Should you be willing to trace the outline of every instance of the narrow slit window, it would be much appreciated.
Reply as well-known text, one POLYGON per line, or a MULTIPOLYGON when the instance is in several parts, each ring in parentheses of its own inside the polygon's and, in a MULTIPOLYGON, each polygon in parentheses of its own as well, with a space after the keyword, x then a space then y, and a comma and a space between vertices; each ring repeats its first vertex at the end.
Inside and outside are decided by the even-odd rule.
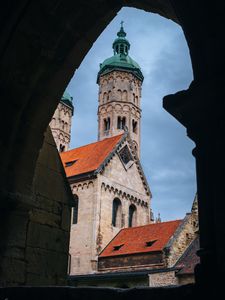
POLYGON ((77 224, 78 220, 78 213, 79 199, 77 195, 74 195, 74 197, 72 207, 72 224, 77 224))

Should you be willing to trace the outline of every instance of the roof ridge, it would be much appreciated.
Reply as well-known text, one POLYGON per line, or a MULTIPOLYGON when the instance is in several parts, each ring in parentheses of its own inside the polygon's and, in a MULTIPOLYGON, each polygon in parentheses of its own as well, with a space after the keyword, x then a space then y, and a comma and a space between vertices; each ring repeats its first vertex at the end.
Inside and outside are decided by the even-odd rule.
POLYGON ((103 142, 103 141, 115 138, 119 138, 118 137, 123 135, 124 133, 120 134, 119 134, 112 137, 109 137, 99 141, 92 142, 88 144, 83 145, 78 147, 73 148, 67 151, 61 152, 60 155, 66 153, 68 153, 75 150, 76 149, 78 149, 91 145, 103 142))
POLYGON ((157 223, 151 223, 143 225, 132 227, 122 228, 121 231, 124 230, 128 230, 128 229, 130 230, 136 228, 146 227, 152 225, 156 225, 168 223, 176 222, 180 221, 181 222, 184 220, 182 219, 177 219, 175 220, 166 221, 157 223))

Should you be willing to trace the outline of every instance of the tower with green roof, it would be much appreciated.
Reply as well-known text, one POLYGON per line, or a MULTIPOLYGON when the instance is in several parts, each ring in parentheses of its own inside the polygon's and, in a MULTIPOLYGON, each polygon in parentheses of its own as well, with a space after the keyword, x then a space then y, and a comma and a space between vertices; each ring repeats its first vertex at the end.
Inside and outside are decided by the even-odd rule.
POLYGON ((123 22, 121 22, 121 26, 116 38, 112 44, 113 52, 113 56, 103 61, 100 65, 100 69, 97 76, 97 82, 99 86, 98 126, 98 138, 99 140, 119 134, 126 130, 128 130, 133 142, 133 146, 136 150, 139 156, 140 154, 140 132, 141 110, 140 106, 141 98, 141 88, 144 77, 139 64, 129 56, 130 44, 126 37, 126 33, 123 27, 123 22))
POLYGON ((72 101, 73 99, 67 91, 65 91, 57 107, 50 123, 50 127, 58 150, 59 152, 63 152, 69 150, 69 146, 71 138, 71 130, 72 118, 74 110, 73 102, 72 101))

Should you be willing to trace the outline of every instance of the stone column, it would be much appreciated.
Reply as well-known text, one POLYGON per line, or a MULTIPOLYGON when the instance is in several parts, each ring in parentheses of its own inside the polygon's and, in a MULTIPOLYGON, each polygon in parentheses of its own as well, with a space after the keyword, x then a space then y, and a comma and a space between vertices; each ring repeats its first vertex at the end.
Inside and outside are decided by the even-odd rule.
POLYGON ((199 213, 200 245, 200 250, 197 252, 200 257, 200 265, 197 266, 195 274, 196 278, 196 282, 205 288, 218 284, 225 276, 225 224, 224 220, 225 202, 225 125, 225 106, 223 101, 225 89, 219 81, 217 82, 208 82, 202 83, 193 82, 187 91, 178 92, 177 94, 166 96, 163 104, 165 109, 187 128, 188 136, 196 143, 196 147, 193 152, 196 159, 197 191, 198 195, 199 213))

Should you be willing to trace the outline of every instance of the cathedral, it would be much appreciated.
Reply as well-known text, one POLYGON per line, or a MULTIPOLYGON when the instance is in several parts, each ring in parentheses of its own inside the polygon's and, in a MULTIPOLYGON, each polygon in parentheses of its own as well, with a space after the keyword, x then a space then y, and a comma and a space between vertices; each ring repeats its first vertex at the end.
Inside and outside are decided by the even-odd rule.
POLYGON ((194 211, 183 220, 160 223, 154 223, 151 211, 151 191, 140 162, 141 150, 141 89, 144 78, 140 66, 129 56, 130 44, 127 38, 121 21, 121 27, 112 45, 113 51, 113 56, 104 60, 97 75, 97 82, 99 86, 98 101, 98 141, 73 149, 69 150, 71 126, 71 120, 74 110, 71 96, 65 92, 55 112, 50 125, 58 149, 62 160, 67 178, 70 184, 73 195, 69 259, 69 275, 83 276, 89 274, 116 272, 120 270, 149 269, 153 267, 159 269, 172 267, 187 247, 195 239, 196 227, 196 211, 194 211), (135 239, 136 236, 140 236, 140 244, 135 251, 131 239, 135 239), (172 256, 165 254, 172 253, 172 256))

